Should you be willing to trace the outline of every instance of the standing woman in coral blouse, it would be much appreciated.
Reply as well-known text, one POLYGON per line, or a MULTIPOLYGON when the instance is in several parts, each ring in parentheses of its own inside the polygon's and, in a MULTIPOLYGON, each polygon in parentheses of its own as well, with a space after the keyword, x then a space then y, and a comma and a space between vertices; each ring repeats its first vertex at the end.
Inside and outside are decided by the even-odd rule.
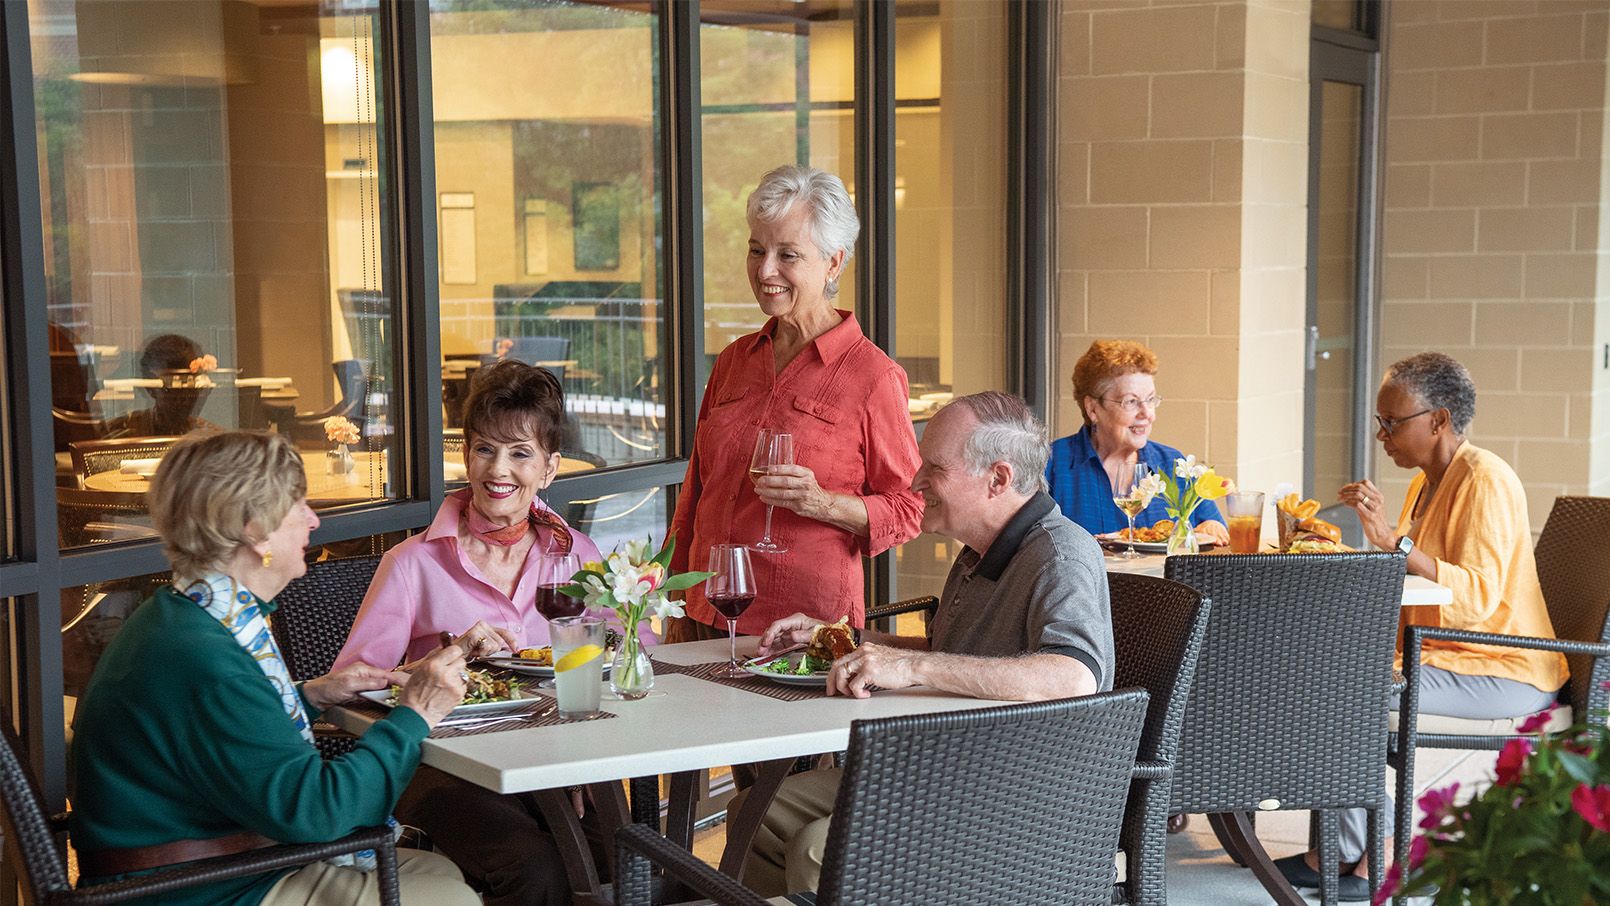
MULTIPOLYGON (((860 228, 854 206, 838 177, 813 167, 782 166, 766 174, 748 200, 748 277, 758 305, 769 318, 760 331, 738 338, 718 356, 705 391, 688 468, 672 524, 679 539, 672 570, 704 569, 712 544, 759 542, 765 529, 767 505, 775 507, 770 533, 787 551, 751 554, 759 594, 738 621, 738 632, 757 635, 777 619, 797 611, 831 622, 847 615, 854 626, 863 625, 865 609, 861 560, 916 537, 923 505, 909 486, 919 464, 904 371, 863 335, 853 315, 831 304, 860 228), (751 488, 746 473, 761 428, 793 434, 796 465, 774 467, 751 488)), ((666 642, 725 637, 725 619, 706 602, 701 586, 686 593, 686 617, 669 625, 666 642)))

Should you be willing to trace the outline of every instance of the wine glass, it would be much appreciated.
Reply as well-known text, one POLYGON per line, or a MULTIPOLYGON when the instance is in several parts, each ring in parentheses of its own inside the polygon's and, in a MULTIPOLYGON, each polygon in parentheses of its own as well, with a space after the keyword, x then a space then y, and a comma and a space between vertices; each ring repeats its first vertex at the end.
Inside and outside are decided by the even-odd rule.
MULTIPOLYGON (((794 464, 793 438, 791 434, 762 428, 757 438, 749 469, 749 476, 752 483, 756 483, 776 466, 794 464)), ((750 546, 752 550, 764 553, 783 553, 788 548, 772 539, 771 533, 773 506, 767 504, 765 529, 762 539, 750 546)))
POLYGON ((727 670, 719 675, 731 678, 745 678, 750 675, 741 668, 736 653, 736 620, 752 603, 757 591, 749 555, 749 547, 737 544, 719 544, 712 546, 707 569, 714 573, 705 583, 706 601, 726 618, 728 624, 730 661, 727 670))
POLYGON ((1147 465, 1137 462, 1134 467, 1130 484, 1122 495, 1115 494, 1113 502, 1127 516, 1129 532, 1127 549, 1120 556, 1126 559, 1134 559, 1140 557, 1135 548, 1135 518, 1144 508, 1145 502, 1141 493, 1141 484, 1150 475, 1150 469, 1147 465))

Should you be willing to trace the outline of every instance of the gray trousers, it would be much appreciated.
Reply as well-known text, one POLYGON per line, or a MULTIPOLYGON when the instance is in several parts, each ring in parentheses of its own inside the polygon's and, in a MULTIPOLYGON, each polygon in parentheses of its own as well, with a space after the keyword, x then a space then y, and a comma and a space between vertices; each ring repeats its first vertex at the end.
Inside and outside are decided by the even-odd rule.
MULTIPOLYGON (((1421 713, 1476 720, 1489 720, 1524 716, 1544 710, 1556 701, 1556 693, 1540 691, 1529 684, 1505 678, 1458 674, 1436 667, 1421 665, 1419 677, 1420 681, 1418 704, 1421 713)), ((1342 861, 1357 862, 1368 849, 1367 812, 1363 809, 1346 809, 1341 815, 1340 849, 1342 861)), ((1388 838, 1394 834, 1392 798, 1388 796, 1383 820, 1388 838)))

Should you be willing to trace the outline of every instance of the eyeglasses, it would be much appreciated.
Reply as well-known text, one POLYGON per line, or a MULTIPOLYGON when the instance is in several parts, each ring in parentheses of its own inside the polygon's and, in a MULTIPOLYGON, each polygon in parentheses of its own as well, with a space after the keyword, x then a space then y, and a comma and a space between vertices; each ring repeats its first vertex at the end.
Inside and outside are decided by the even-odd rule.
POLYGON ((1132 415, 1138 413, 1142 407, 1155 411, 1161 406, 1163 400, 1160 396, 1154 395, 1144 399, 1134 396, 1127 396, 1120 399, 1102 398, 1104 401, 1116 404, 1125 412, 1132 415))
POLYGON ((1381 430, 1386 436, 1390 437, 1399 425, 1410 420, 1434 411, 1428 408, 1401 418, 1389 418, 1376 414, 1374 417, 1381 430))

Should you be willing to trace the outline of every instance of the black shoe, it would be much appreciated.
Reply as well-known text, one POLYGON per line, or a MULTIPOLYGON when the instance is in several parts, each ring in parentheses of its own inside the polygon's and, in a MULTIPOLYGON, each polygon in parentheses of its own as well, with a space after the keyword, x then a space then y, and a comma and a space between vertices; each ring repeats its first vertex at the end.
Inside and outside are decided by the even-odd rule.
MULTIPOLYGON (((1304 854, 1299 853, 1294 855, 1274 860, 1274 864, 1285 878, 1293 887, 1301 889, 1319 889, 1320 879, 1318 872, 1307 865, 1304 854)), ((1338 899, 1343 902, 1369 901, 1370 897, 1368 881, 1364 878, 1347 872, 1338 877, 1338 899)))
POLYGON ((1362 902, 1371 900, 1368 880, 1364 877, 1349 873, 1339 876, 1338 895, 1338 900, 1342 902, 1362 902))

